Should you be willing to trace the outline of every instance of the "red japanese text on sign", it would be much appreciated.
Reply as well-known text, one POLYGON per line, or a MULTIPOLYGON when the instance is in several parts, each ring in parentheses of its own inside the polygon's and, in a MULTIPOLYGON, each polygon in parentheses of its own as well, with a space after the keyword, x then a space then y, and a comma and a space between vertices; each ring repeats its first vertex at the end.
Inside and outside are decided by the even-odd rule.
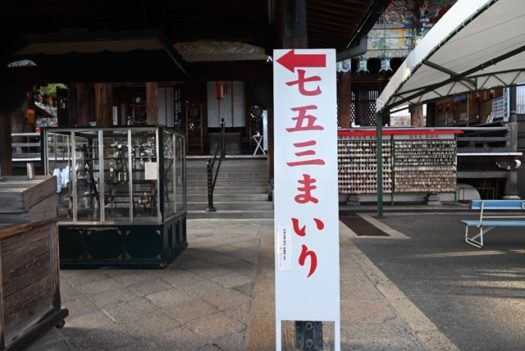
POLYGON ((276 320, 339 320, 339 274, 337 202, 337 126, 335 60, 335 50, 276 50, 275 54, 274 75, 275 177, 276 273, 276 320), (318 301, 314 309, 303 307, 311 304, 312 298, 318 301))

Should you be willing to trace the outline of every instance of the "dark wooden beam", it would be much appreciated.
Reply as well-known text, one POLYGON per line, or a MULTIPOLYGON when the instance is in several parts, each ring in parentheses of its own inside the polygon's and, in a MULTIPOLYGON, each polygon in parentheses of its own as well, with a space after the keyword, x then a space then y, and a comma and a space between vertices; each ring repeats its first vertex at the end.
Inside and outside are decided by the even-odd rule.
POLYGON ((89 122, 92 120, 92 116, 90 116, 90 107, 89 109, 90 98, 89 85, 84 83, 77 83, 76 86, 76 90, 77 98, 76 96, 77 105, 76 112, 77 114, 71 118, 71 122, 75 127, 75 125, 80 126, 88 126, 89 122))
POLYGON ((112 83, 95 83, 95 99, 96 119, 96 123, 98 127, 112 127, 112 83))
POLYGON ((321 36, 316 36, 316 41, 320 41, 323 40, 331 42, 335 39, 336 40, 343 40, 341 39, 345 37, 339 33, 334 32, 333 29, 330 29, 328 24, 314 23, 310 23, 309 28, 310 26, 309 32, 311 33, 322 34, 321 36))
POLYGON ((27 86, 17 81, 9 79, 9 77, 3 75, 0 68, 0 174, 5 175, 12 175, 12 152, 11 137, 13 120, 23 105, 27 98, 27 92, 31 90, 31 86, 27 86))
POLYGON ((377 22, 380 17, 385 11, 388 6, 391 2, 391 0, 376 0, 372 2, 373 6, 363 18, 365 19, 359 26, 356 30, 352 31, 352 35, 350 41, 344 46, 347 48, 353 46, 360 41, 362 37, 367 35, 372 28, 377 22))
MULTIPOLYGON (((319 12, 315 14, 315 20, 311 19, 308 22, 308 27, 315 23, 316 24, 327 24, 335 26, 339 28, 345 28, 347 31, 351 28, 356 26, 359 20, 359 16, 350 16, 338 15, 336 11, 323 11, 319 10, 319 12), (338 21, 334 21, 334 17, 336 17, 338 21)), ((330 30, 330 27, 326 28, 330 30)))
POLYGON ((171 41, 166 38, 163 34, 157 36, 157 39, 164 49, 166 53, 170 58, 173 62, 176 67, 181 70, 184 75, 186 79, 191 79, 191 77, 185 68, 182 63, 183 61, 182 57, 180 55, 173 45, 171 41))
POLYGON ((148 125, 159 125, 159 82, 146 82, 146 97, 147 121, 146 121, 148 125))
POLYGON ((271 25, 265 24, 260 24, 254 25, 250 23, 244 24, 234 24, 230 23, 216 26, 210 30, 210 26, 204 26, 196 24, 186 25, 182 28, 177 26, 166 29, 166 36, 174 42, 183 42, 205 40, 230 41, 235 41, 247 43, 264 47, 273 47, 273 37, 274 29, 271 25))
POLYGON ((338 100, 339 104, 338 108, 339 118, 341 128, 351 128, 352 123, 351 108, 352 97, 351 92, 351 72, 342 72, 338 74, 338 100))
POLYGON ((307 30, 306 7, 306 0, 281 0, 281 8, 282 48, 307 48, 308 46, 307 30))
POLYGON ((67 105, 68 121, 67 125, 59 124, 59 127, 70 127, 74 126, 78 117, 78 105, 77 84, 67 84, 67 91, 68 94, 67 99, 67 105))
MULTIPOLYGON (((136 66, 123 62, 122 67, 112 70, 107 67, 100 67, 98 71, 85 66, 77 67, 73 65, 62 71, 57 67, 27 67, 10 70, 10 76, 31 85, 43 85, 49 82, 75 83, 80 82, 136 82, 157 81, 161 82, 186 81, 179 73, 171 71, 172 64, 165 65, 152 63, 146 66, 136 66)), ((263 61, 239 61, 235 62, 198 62, 185 65, 193 80, 201 81, 212 80, 243 80, 247 81, 258 80, 268 80, 272 78, 272 65, 263 61)))
POLYGON ((361 0, 359 5, 354 4, 348 5, 350 4, 344 4, 333 1, 328 1, 322 0, 324 1, 308 1, 308 9, 314 9, 322 11, 329 11, 333 12, 336 11, 341 16, 347 16, 352 10, 352 13, 360 13, 359 17, 363 18, 364 13, 370 8, 370 4, 361 0))
POLYGON ((227 62, 205 63, 196 63, 188 64, 189 70, 194 79, 203 81, 210 80, 226 80, 263 81, 271 81, 273 72, 272 65, 273 64, 262 61, 241 61, 237 62, 227 62))
POLYGON ((0 110, 0 175, 12 175, 12 158, 11 135, 11 117, 9 113, 5 113, 0 110))
POLYGON ((127 86, 123 86, 118 90, 119 94, 118 93, 119 107, 119 114, 120 116, 119 125, 126 125, 128 121, 127 122, 127 117, 131 115, 130 106, 129 104, 131 100, 130 91, 128 87, 127 86))

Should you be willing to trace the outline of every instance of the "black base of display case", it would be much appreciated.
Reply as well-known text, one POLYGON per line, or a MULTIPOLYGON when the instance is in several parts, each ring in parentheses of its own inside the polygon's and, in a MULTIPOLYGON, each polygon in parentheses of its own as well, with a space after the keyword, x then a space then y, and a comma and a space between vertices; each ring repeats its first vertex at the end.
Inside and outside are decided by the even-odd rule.
POLYGON ((162 224, 59 224, 60 263, 61 268, 126 268, 149 269, 164 269, 188 246, 186 231, 186 213, 169 218, 162 224))

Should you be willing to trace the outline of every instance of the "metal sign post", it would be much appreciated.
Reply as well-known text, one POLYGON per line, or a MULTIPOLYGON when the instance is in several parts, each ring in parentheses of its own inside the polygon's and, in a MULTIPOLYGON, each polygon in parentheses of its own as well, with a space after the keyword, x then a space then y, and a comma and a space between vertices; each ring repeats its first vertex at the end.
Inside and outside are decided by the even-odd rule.
POLYGON ((276 290, 276 349, 280 351, 283 345, 282 330, 283 322, 294 323, 296 332, 295 348, 299 350, 318 350, 324 335, 320 322, 333 324, 333 336, 334 350, 340 350, 339 236, 338 209, 336 80, 335 50, 292 50, 274 50, 274 82, 275 198, 275 268, 276 290))

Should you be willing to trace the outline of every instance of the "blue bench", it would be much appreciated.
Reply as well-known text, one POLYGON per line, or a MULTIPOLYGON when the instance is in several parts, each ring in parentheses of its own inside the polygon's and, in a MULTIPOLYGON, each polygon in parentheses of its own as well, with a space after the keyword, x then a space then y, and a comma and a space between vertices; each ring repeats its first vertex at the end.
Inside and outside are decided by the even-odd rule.
POLYGON ((483 238, 484 234, 497 227, 525 227, 525 217, 522 212, 525 211, 525 200, 473 200, 471 203, 471 210, 481 211, 479 219, 473 220, 461 220, 466 225, 465 234, 465 242, 478 248, 482 248, 484 244, 483 238), (496 211, 499 213, 507 212, 507 214, 497 215, 487 215, 484 211, 496 211), (475 235, 471 236, 469 234, 469 227, 473 227, 477 228, 475 235))

